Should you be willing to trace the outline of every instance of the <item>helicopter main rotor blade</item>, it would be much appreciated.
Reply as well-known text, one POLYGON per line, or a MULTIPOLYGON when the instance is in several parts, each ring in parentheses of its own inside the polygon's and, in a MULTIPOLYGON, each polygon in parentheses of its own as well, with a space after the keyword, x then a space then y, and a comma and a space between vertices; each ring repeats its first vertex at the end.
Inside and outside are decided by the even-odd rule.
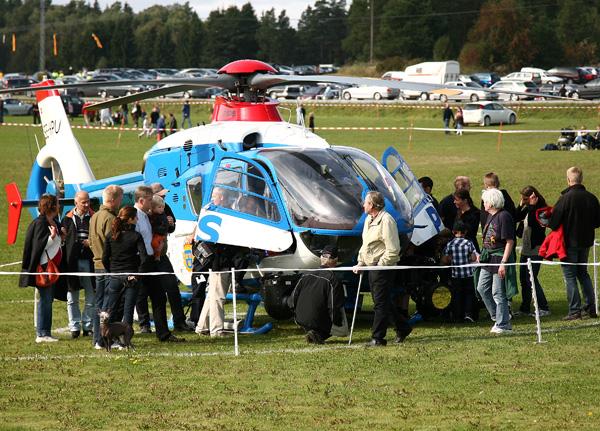
MULTIPOLYGON (((367 78, 340 76, 322 75, 313 76, 256 74, 249 79, 248 83, 252 88, 266 91, 270 87, 283 84, 331 83, 344 85, 373 86, 382 86, 407 91, 412 91, 432 93, 441 93, 448 94, 444 91, 452 91, 449 94, 459 94, 466 90, 473 90, 470 88, 462 89, 459 87, 449 85, 425 83, 407 81, 387 80, 375 78, 367 78)), ((483 91, 487 93, 500 93, 531 97, 532 93, 504 90, 496 90, 482 87, 475 90, 479 91, 483 91)), ((551 99, 566 100, 574 100, 567 97, 564 97, 542 93, 534 94, 535 97, 543 97, 551 99)))
POLYGON ((126 96, 116 98, 112 98, 107 100, 89 105, 88 109, 95 110, 103 109, 108 107, 117 106, 143 100, 162 96, 196 89, 209 86, 203 84, 184 84, 178 85, 166 86, 159 88, 140 92, 126 96))
MULTIPOLYGON (((18 93, 33 92, 43 90, 95 87, 104 88, 115 86, 144 85, 162 86, 167 85, 191 85, 197 87, 219 87, 231 91, 235 90, 237 81, 236 77, 225 74, 193 78, 174 78, 155 80, 122 80, 100 81, 91 82, 87 81, 78 83, 23 87, 6 89, 0 90, 0 94, 7 93, 18 93)), ((177 92, 182 90, 174 90, 177 92)))

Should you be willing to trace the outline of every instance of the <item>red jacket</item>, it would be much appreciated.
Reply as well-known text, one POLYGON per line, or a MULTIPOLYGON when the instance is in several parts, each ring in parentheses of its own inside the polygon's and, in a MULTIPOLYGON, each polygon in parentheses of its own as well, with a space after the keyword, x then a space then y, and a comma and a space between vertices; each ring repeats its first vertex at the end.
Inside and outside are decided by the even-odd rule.
POLYGON ((564 230, 562 225, 560 225, 557 230, 553 231, 546 237, 539 250, 539 256, 543 257, 544 259, 551 260, 556 257, 560 260, 564 260, 567 256, 567 252, 564 240, 564 230))

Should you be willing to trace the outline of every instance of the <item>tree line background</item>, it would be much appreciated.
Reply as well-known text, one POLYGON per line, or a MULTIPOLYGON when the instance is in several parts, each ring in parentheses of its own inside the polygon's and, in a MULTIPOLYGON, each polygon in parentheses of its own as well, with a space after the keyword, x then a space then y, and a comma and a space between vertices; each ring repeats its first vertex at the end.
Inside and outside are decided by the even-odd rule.
MULTIPOLYGON (((374 58, 380 70, 400 69, 417 61, 458 59, 465 71, 483 70, 512 71, 526 64, 544 67, 597 64, 600 51, 599 7, 597 2, 585 0, 386 0, 352 0, 348 8, 345 0, 319 0, 305 9, 295 26, 284 11, 277 13, 272 9, 258 16, 250 2, 239 8, 235 6, 212 11, 206 19, 201 20, 188 3, 165 6, 155 5, 136 14, 127 3, 117 2, 102 10, 96 1, 74 0, 64 6, 53 5, 47 0, 46 13, 46 69, 59 70, 104 67, 219 67, 235 59, 254 58, 286 65, 333 63, 339 65, 368 61, 370 56, 371 3, 373 4, 374 58), (58 56, 53 55, 53 33, 58 39, 58 56), (101 49, 90 36, 95 33, 103 44, 101 49)), ((39 0, 0 0, 0 71, 33 71, 39 66, 39 0), (12 52, 12 33, 16 35, 16 51, 12 52)))

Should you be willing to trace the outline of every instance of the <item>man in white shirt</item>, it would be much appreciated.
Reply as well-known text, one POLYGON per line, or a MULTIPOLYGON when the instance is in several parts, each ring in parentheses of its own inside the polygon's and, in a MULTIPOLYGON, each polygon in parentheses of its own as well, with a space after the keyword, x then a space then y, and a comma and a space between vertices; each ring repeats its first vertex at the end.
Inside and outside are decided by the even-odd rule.
MULTIPOLYGON (((142 282, 136 306, 141 328, 141 332, 150 333, 150 326, 148 305, 147 298, 151 298, 155 327, 157 337, 160 341, 171 342, 177 342, 186 341, 182 338, 177 338, 169 331, 167 322, 166 309, 166 294, 160 283, 155 283, 153 277, 143 277, 142 282)), ((153 249, 151 244, 152 238, 152 230, 148 216, 151 206, 153 193, 151 187, 145 186, 139 186, 135 192, 135 203, 134 205, 137 210, 138 221, 136 225, 136 230, 142 237, 148 254, 153 256, 153 249)), ((148 268, 149 272, 153 272, 153 268, 148 268)))

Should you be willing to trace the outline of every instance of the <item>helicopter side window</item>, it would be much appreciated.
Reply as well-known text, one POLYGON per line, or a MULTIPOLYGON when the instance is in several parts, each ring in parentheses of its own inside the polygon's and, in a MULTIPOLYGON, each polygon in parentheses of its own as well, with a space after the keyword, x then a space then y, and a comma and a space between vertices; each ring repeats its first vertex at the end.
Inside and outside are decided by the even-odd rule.
POLYGON ((189 199, 192 205, 192 211, 197 215, 199 214, 202 204, 202 177, 197 177, 192 179, 187 182, 187 187, 189 199))
POLYGON ((395 159, 391 159, 388 163, 388 167, 394 178, 406 196, 410 203, 411 207, 415 208, 417 205, 424 197, 423 193, 417 185, 416 179, 410 179, 415 177, 408 171, 408 166, 404 165, 400 168, 399 162, 395 159))
POLYGON ((255 166, 236 160, 233 168, 231 160, 223 160, 216 176, 213 191, 220 189, 223 195, 222 203, 216 203, 222 207, 229 208, 242 213, 256 217, 266 219, 277 222, 281 219, 275 200, 271 197, 271 192, 269 187, 259 170, 255 166))

